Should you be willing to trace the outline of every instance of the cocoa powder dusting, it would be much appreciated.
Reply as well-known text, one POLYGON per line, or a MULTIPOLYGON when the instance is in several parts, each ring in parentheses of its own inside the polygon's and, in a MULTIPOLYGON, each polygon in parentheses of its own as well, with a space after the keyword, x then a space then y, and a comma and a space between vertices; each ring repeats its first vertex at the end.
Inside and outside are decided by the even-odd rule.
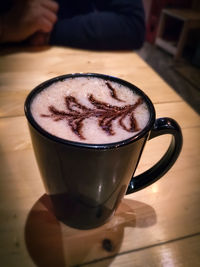
POLYGON ((125 102, 123 100, 119 99, 116 93, 116 91, 109 82, 106 82, 107 87, 109 88, 111 97, 112 97, 117 100, 121 102, 125 102))
MULTIPOLYGON (((82 133, 82 129, 84 120, 88 118, 94 117, 98 118, 98 124, 101 129, 109 135, 114 135, 115 133, 113 129, 113 124, 112 126, 113 121, 118 120, 118 125, 128 132, 135 132, 140 130, 136 119, 134 115, 134 111, 137 107, 143 103, 142 98, 139 98, 134 105, 127 105, 120 107, 111 105, 102 101, 97 100, 92 94, 87 97, 89 101, 93 106, 93 108, 89 108, 85 106, 78 102, 76 98, 72 96, 66 96, 65 101, 66 111, 62 110, 58 110, 55 106, 49 106, 48 109, 50 114, 41 114, 42 117, 47 118, 51 118, 55 121, 66 120, 72 131, 75 134, 81 139, 84 140, 85 138, 82 133), (124 121, 127 117, 128 119, 129 126, 125 125, 124 121)), ((110 84, 111 83, 106 82, 107 87, 111 90, 111 96, 120 102, 124 101, 118 98, 115 90, 110 84)))

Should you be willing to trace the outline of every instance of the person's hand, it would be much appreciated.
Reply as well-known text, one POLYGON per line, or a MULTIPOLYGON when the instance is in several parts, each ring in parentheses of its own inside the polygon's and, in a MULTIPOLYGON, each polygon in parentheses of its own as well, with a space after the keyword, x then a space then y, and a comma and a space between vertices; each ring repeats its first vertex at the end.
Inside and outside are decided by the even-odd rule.
POLYGON ((33 46, 37 46, 48 45, 49 41, 50 35, 49 33, 39 32, 37 32, 31 36, 28 40, 28 43, 33 46))
POLYGON ((1 20, 2 24, 2 31, 1 42, 19 42, 24 40, 38 32, 43 33, 50 33, 57 19, 58 4, 52 0, 16 0, 11 10, 3 16, 1 20))

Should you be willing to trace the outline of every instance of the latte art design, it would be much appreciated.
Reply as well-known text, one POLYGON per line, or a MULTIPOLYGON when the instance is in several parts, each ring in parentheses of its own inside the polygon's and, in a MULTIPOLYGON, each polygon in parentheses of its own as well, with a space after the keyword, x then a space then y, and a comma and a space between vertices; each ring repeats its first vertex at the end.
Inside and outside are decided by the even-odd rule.
MULTIPOLYGON (((111 105, 105 102, 97 100, 92 94, 88 95, 88 100, 93 107, 90 108, 80 103, 75 97, 71 96, 65 96, 64 99, 66 110, 60 110, 51 104, 48 108, 50 114, 41 114, 41 117, 45 118, 50 118, 55 121, 65 120, 74 134, 79 137, 80 140, 84 140, 86 139, 82 132, 82 129, 85 118, 86 119, 94 117, 98 119, 98 124, 101 129, 108 135, 115 135, 115 131, 113 129, 113 122, 117 121, 119 126, 124 130, 128 132, 136 132, 141 130, 138 125, 137 121, 134 115, 134 111, 137 107, 143 103, 143 99, 139 97, 136 102, 132 105, 128 105, 120 106, 111 105)), ((117 97, 116 91, 108 81, 105 84, 110 92, 111 97, 120 102, 125 102, 117 97)))

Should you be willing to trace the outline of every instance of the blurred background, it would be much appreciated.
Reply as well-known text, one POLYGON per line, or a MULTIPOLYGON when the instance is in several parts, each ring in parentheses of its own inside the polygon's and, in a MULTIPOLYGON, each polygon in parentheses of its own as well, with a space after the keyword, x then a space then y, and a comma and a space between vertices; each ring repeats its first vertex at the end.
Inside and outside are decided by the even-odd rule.
POLYGON ((134 0, 97 1, 89 0, 83 2, 79 0, 73 1, 69 1, 59 0, 55 1, 47 0, 9 0, 1 3, 0 10, 5 13, 0 13, 0 43, 4 48, 9 41, 14 42, 22 41, 21 44, 29 44, 42 47, 48 44, 54 45, 69 46, 89 49, 112 50, 128 50, 135 51, 195 110, 200 113, 200 0, 134 0), (35 22, 34 17, 40 9, 39 23, 44 19, 41 26, 35 22), (145 34, 144 15, 142 3, 143 2, 145 13, 146 35, 145 34), (12 6, 14 7, 10 12, 6 11, 12 6), (97 6, 93 6, 95 2, 97 6), (100 12, 96 12, 98 8, 100 12))
POLYGON ((141 57, 170 85, 185 99, 199 114, 200 112, 200 0, 143 0, 146 18, 146 40, 143 47, 138 52, 141 57))

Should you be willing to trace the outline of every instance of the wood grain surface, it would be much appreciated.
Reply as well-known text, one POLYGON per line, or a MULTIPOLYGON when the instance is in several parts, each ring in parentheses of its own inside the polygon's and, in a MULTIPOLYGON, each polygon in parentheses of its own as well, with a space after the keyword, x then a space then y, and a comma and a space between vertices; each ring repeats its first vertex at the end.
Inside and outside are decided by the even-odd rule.
MULTIPOLYGON (((137 55, 132 52, 105 52, 85 51, 66 48, 47 47, 43 50, 17 47, 3 49, 0 54, 0 175, 0 265, 5 267, 16 266, 59 266, 151 266, 199 266, 200 261, 200 117, 137 55), (168 116, 177 120, 183 131, 184 144, 180 157, 172 168, 162 179, 145 189, 124 198, 116 213, 109 222, 98 228, 90 230, 79 230, 71 228, 58 221, 54 216, 49 198, 45 193, 33 152, 31 142, 23 109, 24 101, 30 90, 40 83, 55 76, 75 72, 92 72, 113 75, 126 80, 141 88, 152 100, 155 105, 157 117, 168 116)), ((136 173, 142 172, 150 167, 162 156, 170 141, 168 136, 163 136, 148 142, 136 173)))

